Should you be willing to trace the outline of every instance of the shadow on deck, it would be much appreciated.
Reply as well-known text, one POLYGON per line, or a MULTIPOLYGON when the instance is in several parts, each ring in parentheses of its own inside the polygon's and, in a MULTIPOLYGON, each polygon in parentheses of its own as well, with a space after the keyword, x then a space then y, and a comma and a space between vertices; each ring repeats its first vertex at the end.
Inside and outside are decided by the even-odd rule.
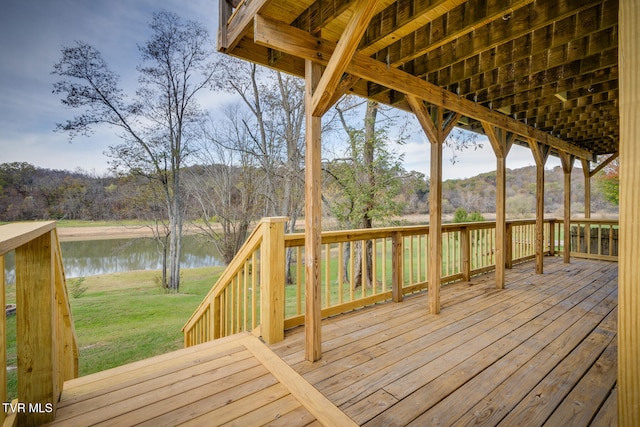
POLYGON ((570 265, 553 258, 546 260, 546 274, 536 276, 530 262, 507 271, 506 290, 494 290, 493 274, 474 277, 472 281, 444 286, 441 315, 427 315, 427 294, 406 297, 404 302, 380 304, 323 321, 323 359, 313 364, 304 361, 304 328, 289 330, 284 341, 269 348, 250 334, 240 334, 66 382, 54 425, 221 425, 349 425, 349 417, 360 425, 570 425, 616 425, 616 388, 617 263, 575 260, 570 265))

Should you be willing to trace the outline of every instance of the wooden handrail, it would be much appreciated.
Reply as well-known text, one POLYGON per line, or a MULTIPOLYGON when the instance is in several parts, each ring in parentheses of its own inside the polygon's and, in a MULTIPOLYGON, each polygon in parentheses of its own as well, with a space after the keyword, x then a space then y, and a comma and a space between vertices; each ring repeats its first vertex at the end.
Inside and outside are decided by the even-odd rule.
MULTIPOLYGON (((182 328, 185 347, 229 335, 227 328, 233 333, 243 330, 251 330, 263 325, 262 338, 268 343, 280 341, 283 337, 284 321, 284 294, 279 299, 283 309, 267 302, 276 299, 276 295, 284 293, 284 223, 289 219, 285 217, 263 218, 250 235, 245 243, 192 315, 182 328), (229 301, 239 306, 241 298, 243 311, 242 316, 238 313, 228 313, 225 303, 229 301), (244 307, 249 291, 253 295, 251 314, 246 313, 250 310, 244 307), (261 324, 255 321, 259 314, 255 295, 259 292, 261 297, 260 308, 261 324), (258 283, 256 270, 259 270, 260 279, 258 283), (248 277, 252 277, 250 287, 248 277), (251 316, 251 326, 247 324, 251 316), (258 264, 258 252, 260 252, 260 259, 258 264), (240 287, 242 279, 244 288, 240 287), (266 250, 260 251, 264 245, 266 250)), ((240 307, 233 308, 240 311, 240 307)))
MULTIPOLYGON (((25 405, 25 411, 17 411, 17 425, 39 425, 53 420, 64 381, 76 377, 78 373, 78 349, 66 285, 59 242, 55 222, 5 224, 0 227, 0 266, 4 267, 4 255, 15 249, 16 279, 18 379, 18 402, 25 405)), ((6 402, 6 374, 2 375, 2 401, 6 402)), ((4 303, 4 268, 2 268, 1 292, 4 303)), ((4 334, 7 319, 3 317, 1 328, 4 334)), ((2 352, 6 362, 6 349, 4 345, 2 352)))

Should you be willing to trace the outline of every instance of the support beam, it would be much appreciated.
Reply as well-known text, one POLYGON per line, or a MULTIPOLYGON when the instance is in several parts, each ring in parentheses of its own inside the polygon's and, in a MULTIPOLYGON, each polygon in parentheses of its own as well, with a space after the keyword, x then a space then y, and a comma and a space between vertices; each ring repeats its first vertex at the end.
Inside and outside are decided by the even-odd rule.
MULTIPOLYGON (((525 138, 530 137, 557 150, 570 153, 579 158, 593 158, 592 153, 519 121, 448 91, 421 78, 393 67, 387 67, 387 64, 356 52, 344 71, 350 74, 405 94, 411 94, 415 97, 450 111, 454 111, 470 118, 488 122, 495 126, 525 138)), ((254 39, 255 43, 298 57, 326 65, 336 49, 336 43, 316 37, 292 26, 257 15, 254 19, 254 39)))
POLYGON ((345 71, 376 10, 377 0, 357 0, 354 6, 353 13, 330 59, 313 95, 312 104, 313 116, 321 117, 331 106, 331 101, 345 71))
POLYGON ((563 238, 564 242, 564 263, 570 263, 571 240, 570 231, 571 207, 571 175, 574 163, 575 157, 569 153, 559 152, 560 157, 564 174, 564 234, 563 238))
POLYGON ((544 168, 549 155, 550 150, 548 146, 538 143, 535 139, 529 138, 528 143, 533 154, 536 165, 536 253, 536 274, 543 274, 544 270, 544 189, 545 181, 544 168))
POLYGON ((621 0, 619 9, 620 81, 620 210, 620 235, 618 301, 618 375, 617 379, 618 391, 618 425, 622 427, 640 426, 640 343, 640 264, 637 257, 640 252, 640 222, 638 218, 640 178, 640 128, 638 124, 638 112, 640 108, 640 37, 640 3, 636 0, 621 0))
MULTIPOLYGON (((416 116, 430 142, 430 187, 429 220, 430 249, 428 282, 429 310, 430 314, 438 314, 440 310, 440 295, 442 260, 442 168, 443 146, 445 140, 452 128, 451 121, 444 123, 442 108, 434 106, 430 112, 424 102, 408 94, 407 99, 412 110, 416 116)), ((458 115, 452 121, 457 123, 458 115)))
POLYGON ((482 122, 483 128, 490 142, 496 156, 496 220, 495 241, 496 289, 504 289, 505 283, 505 269, 507 260, 506 255, 506 182, 506 158, 513 142, 513 134, 509 134, 502 129, 496 128, 488 122, 482 122))
POLYGON ((321 359, 321 300, 320 281, 321 237, 322 228, 321 217, 321 117, 312 116, 312 98, 321 76, 321 65, 306 60, 306 80, 305 95, 306 121, 305 184, 305 324, 305 359, 312 362, 321 359))
POLYGON ((608 165, 617 158, 618 158, 619 154, 617 151, 616 153, 614 153, 609 157, 597 166, 594 170, 590 172, 590 177, 592 177, 607 166, 608 165))

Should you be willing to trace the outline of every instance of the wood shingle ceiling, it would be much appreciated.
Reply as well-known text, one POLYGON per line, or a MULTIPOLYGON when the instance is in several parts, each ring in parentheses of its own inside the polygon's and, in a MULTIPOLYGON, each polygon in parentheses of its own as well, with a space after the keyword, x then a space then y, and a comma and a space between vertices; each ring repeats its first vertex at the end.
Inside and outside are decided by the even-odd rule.
MULTIPOLYGON (((378 0, 376 11, 351 61, 372 71, 351 75, 349 67, 340 87, 353 93, 404 109, 409 109, 404 93, 393 87, 403 74, 389 74, 385 84, 362 77, 375 75, 375 67, 388 70, 395 69, 419 78, 449 92, 459 99, 485 107, 488 115, 498 113, 529 127, 538 135, 541 130, 555 141, 560 140, 596 155, 618 152, 619 133, 618 90, 618 0, 378 0)), ((250 0, 240 5, 229 20, 229 32, 226 37, 219 37, 219 50, 303 77, 305 52, 313 35, 318 46, 314 56, 326 60, 328 45, 337 43, 351 15, 355 0, 250 0), (254 38, 259 31, 257 15, 285 30, 279 43, 269 34, 254 38), (300 39, 299 49, 274 49, 280 44, 291 44, 293 29, 307 33, 309 40, 300 39)), ((457 125, 479 132, 483 131, 477 115, 464 113, 471 108, 452 109, 464 114, 457 125)), ((552 143, 552 151, 564 145, 552 143)))

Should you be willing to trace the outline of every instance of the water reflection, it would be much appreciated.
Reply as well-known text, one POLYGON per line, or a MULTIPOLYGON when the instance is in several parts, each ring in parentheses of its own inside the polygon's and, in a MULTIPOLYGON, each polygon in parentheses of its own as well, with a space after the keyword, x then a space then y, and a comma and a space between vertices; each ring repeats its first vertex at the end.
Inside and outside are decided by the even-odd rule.
MULTIPOLYGON (((79 277, 135 270, 156 270, 161 268, 162 262, 155 240, 151 238, 136 238, 134 239, 119 239, 61 242, 61 246, 65 271, 67 278, 79 277)), ((181 263, 181 268, 192 268, 208 266, 219 266, 224 264, 219 254, 213 245, 204 241, 196 236, 184 236, 181 263)), ((12 252, 6 255, 6 278, 8 283, 13 283, 15 278, 15 262, 14 253, 12 252)))

